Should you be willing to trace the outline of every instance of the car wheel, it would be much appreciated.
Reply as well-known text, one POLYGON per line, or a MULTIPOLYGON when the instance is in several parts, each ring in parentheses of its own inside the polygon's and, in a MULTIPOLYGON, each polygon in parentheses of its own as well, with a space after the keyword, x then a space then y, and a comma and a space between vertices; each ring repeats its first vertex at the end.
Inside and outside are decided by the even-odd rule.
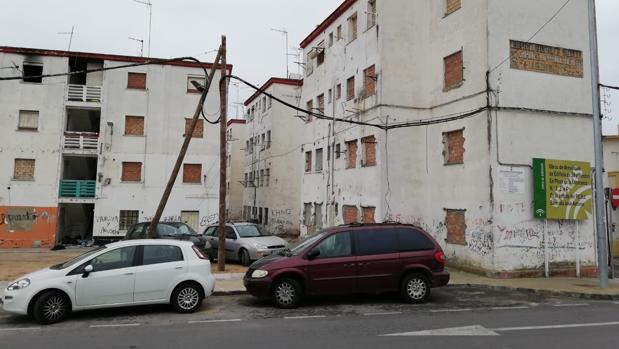
POLYGON ((35 302, 32 309, 33 310, 32 315, 36 321, 42 324, 52 324, 65 320, 71 311, 71 306, 69 298, 63 293, 56 291, 49 291, 38 297, 35 302))
POLYGON ((413 303, 421 303, 426 302, 430 295, 431 288, 430 284, 428 280, 424 275, 418 273, 414 273, 405 277, 402 283, 401 290, 402 294, 406 301, 413 303))
POLYGON ((251 263, 251 259, 249 253, 246 249, 241 249, 240 254, 239 252, 239 257, 241 265, 245 266, 249 266, 251 263))
POLYGON ((176 287, 176 288, 172 294, 171 303, 175 310, 180 313, 192 313, 198 310, 202 304, 203 296, 200 287, 193 283, 185 283, 176 287))
POLYGON ((303 296, 303 291, 301 285, 297 280, 290 278, 283 278, 276 281, 273 286, 272 291, 272 295, 273 301, 276 306, 280 308, 289 309, 297 307, 301 300, 303 296))

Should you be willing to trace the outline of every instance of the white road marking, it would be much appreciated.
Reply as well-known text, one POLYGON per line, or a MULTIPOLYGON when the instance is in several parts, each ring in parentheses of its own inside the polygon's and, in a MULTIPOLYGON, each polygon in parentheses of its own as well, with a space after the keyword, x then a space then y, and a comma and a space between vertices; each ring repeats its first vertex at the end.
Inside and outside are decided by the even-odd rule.
POLYGON ((218 320, 204 320, 188 321, 189 324, 197 324, 212 323, 216 323, 235 322, 239 322, 243 320, 241 319, 220 319, 218 320))
POLYGON ((461 312, 472 311, 472 309, 468 308, 459 308, 455 309, 440 309, 430 310, 430 312, 434 313, 453 312, 461 312))
POLYGON ((310 315, 306 316, 292 316, 284 317, 284 319, 292 320, 301 319, 309 319, 320 318, 324 318, 327 316, 323 315, 308 316, 310 315))
POLYGON ((527 306, 507 306, 503 307, 492 307, 491 310, 514 310, 525 309, 529 309, 529 307, 527 306))
POLYGON ((613 305, 619 305, 619 301, 615 301, 611 303, 615 304, 613 305))
POLYGON ((38 327, 26 327, 22 328, 0 328, 0 331, 17 331, 34 330, 39 330, 42 328, 38 327))
POLYGON ((451 328, 438 329, 434 330, 429 330, 410 332, 398 333, 382 335, 383 336, 499 336, 499 334, 491 330, 479 325, 473 325, 475 326, 470 326, 451 328))
POLYGON ((552 306, 557 307, 574 307, 583 306, 587 306, 590 304, 586 303, 567 303, 565 304, 555 304, 552 306))
POLYGON ((131 323, 127 324, 109 324, 91 325, 88 327, 92 328, 104 328, 123 327, 136 327, 142 325, 139 323, 131 323))
POLYGON ((544 329, 552 329, 575 328, 592 327, 615 326, 619 326, 619 321, 613 322, 588 323, 574 324, 555 325, 535 326, 514 327, 496 328, 491 330, 503 332, 506 331, 522 331, 544 329))
POLYGON ((395 315, 402 314, 402 312, 397 312, 398 311, 394 312, 386 312, 368 313, 364 313, 363 316, 380 316, 395 315))
POLYGON ((486 328, 480 325, 430 330, 397 333, 382 335, 380 336, 498 336, 498 332, 523 331, 556 329, 575 328, 597 327, 614 326, 619 326, 619 321, 614 322, 587 323, 575 324, 553 325, 532 326, 514 327, 492 328, 486 328))

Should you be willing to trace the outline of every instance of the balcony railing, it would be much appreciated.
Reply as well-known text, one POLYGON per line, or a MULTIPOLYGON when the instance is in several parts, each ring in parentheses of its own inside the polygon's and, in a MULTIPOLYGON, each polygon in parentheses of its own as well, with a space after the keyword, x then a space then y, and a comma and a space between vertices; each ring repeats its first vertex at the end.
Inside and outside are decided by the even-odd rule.
POLYGON ((86 102, 90 102, 101 103, 102 95, 102 88, 99 86, 93 86, 79 85, 70 84, 68 87, 68 101, 86 102))
POLYGON ((98 148, 99 134, 94 132, 79 132, 65 131, 64 136, 64 140, 63 145, 64 149, 69 150, 92 150, 96 151, 98 148))
POLYGON ((62 198, 95 198, 96 188, 96 181, 72 180, 61 180, 59 187, 59 196, 62 198))

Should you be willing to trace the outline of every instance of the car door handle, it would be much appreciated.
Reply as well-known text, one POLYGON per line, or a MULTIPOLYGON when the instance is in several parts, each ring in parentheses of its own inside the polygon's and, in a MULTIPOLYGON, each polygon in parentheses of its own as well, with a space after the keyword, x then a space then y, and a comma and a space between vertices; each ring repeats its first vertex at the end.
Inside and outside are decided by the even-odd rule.
POLYGON ((123 275, 128 276, 134 275, 134 273, 126 273, 123 275))
POLYGON ((178 267, 174 268, 177 270, 181 270, 185 267, 178 267))
POLYGON ((347 268, 354 267, 355 265, 355 263, 350 263, 348 264, 344 264, 344 267, 347 268))
POLYGON ((362 267, 369 264, 370 263, 358 263, 357 265, 360 267, 362 267))

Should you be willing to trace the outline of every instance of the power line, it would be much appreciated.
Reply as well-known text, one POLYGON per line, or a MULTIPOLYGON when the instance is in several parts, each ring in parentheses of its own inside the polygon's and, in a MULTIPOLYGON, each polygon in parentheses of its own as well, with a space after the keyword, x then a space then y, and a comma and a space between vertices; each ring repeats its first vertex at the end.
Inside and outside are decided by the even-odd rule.
POLYGON ((619 90, 619 87, 617 86, 612 86, 603 84, 599 84, 599 86, 605 88, 615 90, 619 90))
MULTIPOLYGON (((528 43, 534 39, 544 28, 554 20, 571 1, 572 0, 568 0, 541 26, 526 42, 527 43, 528 43)), ((492 69, 491 68, 490 72, 493 72, 500 67, 506 62, 509 60, 510 56, 509 54, 507 57, 496 66, 492 69)))

